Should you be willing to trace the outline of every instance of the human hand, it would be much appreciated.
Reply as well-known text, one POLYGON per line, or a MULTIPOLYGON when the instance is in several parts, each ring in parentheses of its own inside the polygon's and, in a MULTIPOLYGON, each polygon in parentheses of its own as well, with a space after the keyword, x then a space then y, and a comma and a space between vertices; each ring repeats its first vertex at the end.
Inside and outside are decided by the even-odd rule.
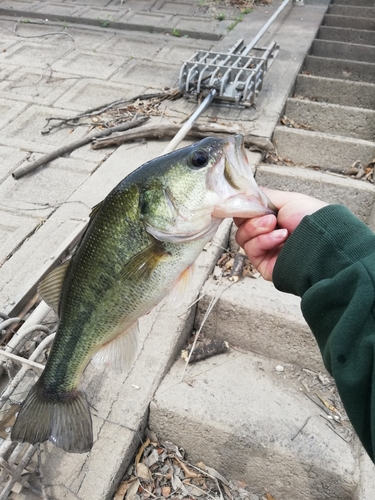
POLYGON ((284 243, 288 237, 295 229, 301 221, 306 215, 310 215, 328 204, 320 200, 298 193, 278 191, 264 188, 262 189, 265 193, 279 210, 277 216, 271 215, 262 216, 251 219, 245 219, 235 218, 234 221, 238 228, 236 236, 236 241, 245 251, 248 256, 250 261, 254 266, 266 280, 272 281, 272 275, 275 264, 284 243))

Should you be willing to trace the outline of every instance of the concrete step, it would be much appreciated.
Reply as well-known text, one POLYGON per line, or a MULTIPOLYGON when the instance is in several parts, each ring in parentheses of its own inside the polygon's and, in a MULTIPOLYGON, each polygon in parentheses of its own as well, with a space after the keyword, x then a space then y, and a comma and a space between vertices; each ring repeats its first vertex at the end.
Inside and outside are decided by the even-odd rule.
POLYGON ((348 169, 355 161, 360 160, 363 165, 369 164, 375 156, 375 143, 359 139, 354 139, 316 132, 282 126, 276 126, 274 134, 274 140, 278 154, 282 157, 287 158, 297 165, 312 166, 317 166, 331 171, 342 172, 348 169))
POLYGON ((180 360, 175 363, 155 394, 150 406, 149 426, 162 439, 167 439, 179 444, 186 451, 188 460, 192 463, 201 461, 209 465, 228 478, 245 481, 252 491, 261 496, 266 492, 273 498, 289 500, 359 500, 358 491, 361 478, 356 439, 350 444, 330 429, 321 409, 302 393, 303 387, 296 377, 295 367, 285 367, 283 372, 277 372, 275 362, 267 358, 250 353, 232 352, 189 366, 183 383, 184 363, 180 360))
POLYGON ((331 0, 332 5, 333 4, 346 5, 357 5, 363 7, 375 7, 375 1, 373 0, 331 0))
POLYGON ((322 103, 292 98, 288 98, 284 115, 293 120, 300 125, 310 128, 315 131, 371 141, 375 141, 375 111, 373 110, 327 103, 322 103))
POLYGON ((353 2, 352 5, 348 5, 332 4, 329 8, 328 13, 334 15, 347 16, 353 18, 375 18, 375 10, 374 6, 361 6, 353 2))
POLYGON ((331 204, 341 204, 347 207, 359 218, 375 230, 375 186, 371 183, 344 176, 333 175, 328 172, 318 171, 308 168, 294 167, 264 164, 257 167, 256 174, 256 180, 259 185, 279 190, 300 192, 317 198, 325 201, 331 204))
POLYGON ((349 28, 344 28, 329 26, 321 26, 318 33, 318 38, 324 40, 328 40, 340 42, 351 43, 366 45, 375 45, 375 31, 353 29, 349 28))
POLYGON ((373 63, 375 62, 375 46, 341 42, 337 41, 331 41, 327 40, 315 39, 312 44, 311 55, 319 57, 323 57, 337 59, 341 59, 373 63))
POLYGON ((203 326, 202 331, 205 336, 211 338, 216 338, 228 341, 230 345, 286 363, 298 364, 314 370, 324 370, 320 354, 315 341, 300 311, 300 299, 292 295, 280 293, 273 284, 260 277, 256 279, 247 278, 229 287, 230 282, 222 284, 212 278, 205 284, 205 295, 198 303, 194 329, 198 330, 211 301, 218 299, 203 326))
POLYGON ((332 5, 333 4, 344 5, 352 5, 350 6, 356 5, 361 6, 374 7, 375 5, 375 1, 373 0, 331 0, 332 5))
POLYGON ((375 83, 375 65, 367 62, 360 62, 341 59, 336 59, 325 57, 320 57, 312 55, 308 55, 305 60, 302 71, 305 74, 311 74, 315 76, 321 76, 329 78, 333 78, 344 79, 354 81, 361 81, 371 83, 375 83))
POLYGON ((339 27, 356 29, 363 30, 375 30, 375 20, 371 18, 354 18, 346 16, 339 16, 330 14, 326 14, 324 18, 323 25, 330 26, 334 26, 339 27))
POLYGON ((375 109, 375 84, 371 83, 359 82, 329 78, 320 77, 303 74, 299 74, 297 78, 294 92, 294 96, 298 98, 303 97, 313 101, 324 102, 329 102, 335 104, 364 108, 375 109))

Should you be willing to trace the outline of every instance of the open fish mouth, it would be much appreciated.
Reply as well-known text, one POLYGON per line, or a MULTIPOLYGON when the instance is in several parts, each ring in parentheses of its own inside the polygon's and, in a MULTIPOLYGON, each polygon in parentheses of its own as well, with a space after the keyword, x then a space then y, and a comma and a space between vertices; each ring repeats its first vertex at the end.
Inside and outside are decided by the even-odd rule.
POLYGON ((230 217, 251 217, 268 214, 277 214, 277 208, 259 188, 253 176, 252 170, 245 152, 243 137, 240 134, 229 138, 224 147, 224 154, 222 158, 218 163, 218 169, 222 169, 223 180, 220 189, 220 193, 223 197, 222 202, 214 207, 212 216, 221 218, 230 217))

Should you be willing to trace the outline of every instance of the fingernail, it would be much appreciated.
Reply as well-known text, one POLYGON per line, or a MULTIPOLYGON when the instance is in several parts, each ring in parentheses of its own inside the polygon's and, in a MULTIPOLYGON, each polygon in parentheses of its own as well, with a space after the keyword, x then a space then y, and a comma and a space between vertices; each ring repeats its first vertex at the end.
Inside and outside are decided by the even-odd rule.
POLYGON ((273 231, 273 233, 272 234, 274 239, 280 240, 285 239, 288 235, 288 230, 286 229, 280 229, 273 231))
POLYGON ((275 216, 271 214, 270 215, 266 215, 258 218, 256 220, 256 225, 259 227, 267 227, 271 225, 275 218, 275 216))

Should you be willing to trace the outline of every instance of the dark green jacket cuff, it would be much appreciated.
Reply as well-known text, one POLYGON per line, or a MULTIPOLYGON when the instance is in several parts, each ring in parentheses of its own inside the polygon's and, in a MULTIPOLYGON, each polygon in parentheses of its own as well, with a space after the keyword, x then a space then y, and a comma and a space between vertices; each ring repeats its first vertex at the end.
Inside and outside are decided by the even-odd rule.
POLYGON ((302 297, 307 290, 320 280, 333 277, 339 272, 355 262, 360 260, 375 252, 375 235, 366 225, 359 220, 345 207, 341 205, 329 205, 311 215, 304 218, 286 242, 276 262, 273 274, 273 280, 275 287, 282 291, 302 297))

